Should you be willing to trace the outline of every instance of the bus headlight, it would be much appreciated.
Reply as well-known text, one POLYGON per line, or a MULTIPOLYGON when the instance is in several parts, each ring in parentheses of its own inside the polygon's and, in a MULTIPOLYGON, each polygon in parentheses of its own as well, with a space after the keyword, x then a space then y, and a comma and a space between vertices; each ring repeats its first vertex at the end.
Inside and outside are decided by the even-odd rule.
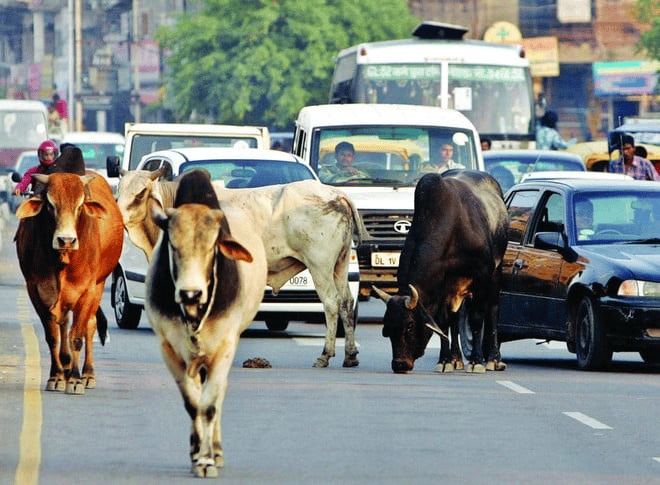
POLYGON ((642 297, 660 297, 660 283, 637 280, 625 280, 620 285, 617 294, 619 296, 642 297))

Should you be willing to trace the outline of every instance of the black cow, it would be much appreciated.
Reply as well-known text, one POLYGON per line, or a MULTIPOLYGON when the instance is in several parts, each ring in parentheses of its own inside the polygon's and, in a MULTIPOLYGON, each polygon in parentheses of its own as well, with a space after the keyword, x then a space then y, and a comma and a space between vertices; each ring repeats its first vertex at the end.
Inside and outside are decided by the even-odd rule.
POLYGON ((437 371, 445 372, 464 367, 458 342, 459 311, 463 305, 473 336, 473 347, 467 372, 485 372, 486 368, 502 370, 506 367, 500 360, 496 328, 499 310, 500 267, 506 248, 507 211, 504 205, 501 188, 495 179, 484 171, 452 170, 441 174, 427 174, 420 179, 415 190, 415 210, 412 223, 401 254, 398 272, 398 294, 391 296, 379 289, 374 290, 388 304, 383 321, 383 336, 390 338, 393 352, 392 368, 394 372, 403 373, 412 370, 416 359, 422 356, 434 330, 438 333, 444 333, 437 371), (451 328, 451 356, 446 335, 451 328), (488 366, 484 366, 484 349, 488 356, 488 366))

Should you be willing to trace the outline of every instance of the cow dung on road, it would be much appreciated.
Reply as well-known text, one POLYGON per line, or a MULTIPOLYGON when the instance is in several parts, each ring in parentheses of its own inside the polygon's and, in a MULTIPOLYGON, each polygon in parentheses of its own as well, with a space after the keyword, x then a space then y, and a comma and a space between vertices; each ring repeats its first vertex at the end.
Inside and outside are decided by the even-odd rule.
POLYGON ((243 362, 243 368, 272 368, 272 366, 269 362, 269 361, 263 358, 252 358, 243 362))

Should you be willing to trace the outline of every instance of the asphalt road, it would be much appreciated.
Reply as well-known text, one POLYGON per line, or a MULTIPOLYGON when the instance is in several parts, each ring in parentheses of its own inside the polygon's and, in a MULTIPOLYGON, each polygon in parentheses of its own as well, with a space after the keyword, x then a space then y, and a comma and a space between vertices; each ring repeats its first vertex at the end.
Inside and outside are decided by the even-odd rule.
MULTIPOLYGON (((286 332, 270 333, 260 321, 245 332, 235 360, 223 413, 223 443, 226 464, 217 480, 230 484, 580 484, 660 484, 659 368, 646 366, 635 353, 616 354, 611 371, 592 373, 577 371, 574 357, 560 344, 541 344, 530 341, 503 344, 502 353, 509 366, 507 371, 474 376, 460 372, 442 375, 433 372, 439 342, 435 339, 409 375, 395 375, 390 371, 390 342, 381 336, 379 324, 360 322, 357 331, 360 367, 342 369, 341 341, 328 369, 311 368, 323 345, 323 325, 293 323, 286 332), (256 356, 269 360, 271 369, 245 369, 241 363, 256 356)), ((0 270, 0 484, 134 484, 177 484, 193 479, 189 471, 188 445, 189 421, 173 381, 163 364, 154 334, 145 323, 136 331, 119 330, 114 323, 107 290, 102 306, 110 321, 110 337, 105 346, 94 345, 98 388, 78 397, 43 391, 50 363, 42 330, 26 294, 11 241, 13 220, 4 231, 0 270)), ((380 302, 361 303, 360 313, 375 321, 383 308, 380 302)))

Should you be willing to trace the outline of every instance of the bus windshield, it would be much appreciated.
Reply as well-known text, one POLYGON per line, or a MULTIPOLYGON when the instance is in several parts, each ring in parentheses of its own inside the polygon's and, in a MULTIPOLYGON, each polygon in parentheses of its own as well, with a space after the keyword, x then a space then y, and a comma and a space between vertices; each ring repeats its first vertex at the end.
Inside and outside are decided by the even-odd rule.
POLYGON ((471 120, 480 134, 498 139, 529 137, 534 130, 534 106, 530 88, 529 68, 513 66, 501 66, 474 64, 448 64, 448 88, 446 94, 442 93, 442 64, 393 64, 362 64, 357 66, 355 90, 355 102, 374 103, 406 104, 448 107, 459 111, 471 120))
POLYGON ((433 172, 437 173, 454 168, 478 169, 476 143, 471 131, 446 128, 405 126, 382 126, 346 126, 317 129, 313 133, 310 164, 317 173, 322 182, 333 185, 368 186, 414 186, 420 177, 426 173, 433 172))

